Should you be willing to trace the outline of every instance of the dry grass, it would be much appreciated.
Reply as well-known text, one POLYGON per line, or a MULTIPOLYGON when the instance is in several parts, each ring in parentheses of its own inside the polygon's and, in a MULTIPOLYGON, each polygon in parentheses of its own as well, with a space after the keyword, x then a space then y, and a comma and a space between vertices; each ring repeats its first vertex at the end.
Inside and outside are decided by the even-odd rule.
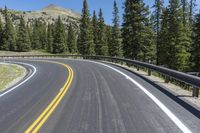
POLYGON ((39 55, 50 54, 46 52, 41 50, 42 51, 38 51, 24 52, 19 52, 5 51, 0 51, 0 56, 7 56, 20 55, 39 55))
POLYGON ((15 84, 23 78, 26 74, 26 69, 18 65, 10 64, 0 64, 0 91, 2 91, 10 87, 15 84))

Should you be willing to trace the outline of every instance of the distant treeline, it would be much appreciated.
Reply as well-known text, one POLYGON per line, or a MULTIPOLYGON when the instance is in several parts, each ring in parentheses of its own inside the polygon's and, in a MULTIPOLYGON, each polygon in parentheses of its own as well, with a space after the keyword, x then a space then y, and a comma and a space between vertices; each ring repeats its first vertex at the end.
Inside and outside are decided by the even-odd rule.
POLYGON ((114 0, 113 13, 113 26, 107 26, 104 21, 103 12, 101 8, 97 16, 95 10, 92 17, 90 15, 88 5, 86 0, 83 1, 82 17, 80 21, 79 29, 74 29, 71 24, 66 28, 63 23, 60 16, 54 24, 47 24, 36 19, 33 24, 26 24, 22 16, 18 26, 14 26, 6 7, 4 11, 5 23, 0 22, 0 50, 21 51, 27 51, 40 49, 44 49, 51 53, 76 53, 86 55, 100 55, 119 56, 144 61, 150 61, 155 64, 164 66, 181 71, 200 71, 200 13, 194 15, 195 4, 195 0, 169 0, 169 5, 164 6, 163 0, 155 0, 155 3, 153 7, 153 11, 151 14, 149 7, 145 5, 144 0, 125 0, 124 5, 123 23, 121 27, 119 23, 118 7, 116 1, 114 0))
POLYGON ((53 53, 57 53, 68 52, 73 53, 77 52, 76 44, 77 36, 77 32, 78 31, 73 28, 73 24, 69 24, 68 27, 64 26, 64 25, 60 17, 58 18, 56 22, 52 24, 48 24, 42 20, 40 19, 36 19, 31 23, 29 23, 25 22, 24 18, 21 16, 19 24, 14 26, 12 20, 11 14, 9 12, 5 6, 5 9, 2 11, 5 22, 3 24, 1 20, 0 21, 0 49, 3 50, 15 51, 22 52, 26 52, 32 50, 38 50, 42 49, 47 51, 48 52, 53 53))

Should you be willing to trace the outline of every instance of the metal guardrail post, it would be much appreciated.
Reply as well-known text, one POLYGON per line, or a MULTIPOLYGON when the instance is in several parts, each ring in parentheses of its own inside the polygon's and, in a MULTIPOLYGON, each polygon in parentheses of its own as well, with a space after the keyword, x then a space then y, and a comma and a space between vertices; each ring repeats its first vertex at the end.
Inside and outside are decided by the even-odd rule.
POLYGON ((141 70, 140 69, 138 65, 137 67, 137 71, 141 70))
POLYGON ((193 87, 192 96, 195 97, 199 97, 199 88, 195 87, 193 87))
POLYGON ((168 76, 165 76, 165 83, 169 83, 170 79, 168 76))
MULTIPOLYGON (((148 68, 148 76, 151 76, 151 69, 148 68)), ((149 58, 148 63, 151 64, 151 60, 149 58)))
POLYGON ((148 69, 148 76, 151 76, 151 69, 148 69))

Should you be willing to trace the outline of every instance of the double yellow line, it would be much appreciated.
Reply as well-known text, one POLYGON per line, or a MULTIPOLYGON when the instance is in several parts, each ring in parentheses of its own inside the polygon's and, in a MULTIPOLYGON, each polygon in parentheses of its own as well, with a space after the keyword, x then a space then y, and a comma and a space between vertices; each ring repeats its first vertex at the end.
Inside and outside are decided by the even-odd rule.
MULTIPOLYGON (((56 108, 59 104, 67 92, 72 82, 74 75, 73 71, 71 67, 65 64, 57 62, 51 62, 52 63, 60 64, 61 65, 68 69, 68 71, 69 75, 67 80, 65 84, 58 94, 56 96, 52 101, 40 115, 30 126, 25 132, 26 133, 37 133, 43 125, 51 115, 56 108)), ((51 61, 44 61, 46 62, 50 62, 51 61)))

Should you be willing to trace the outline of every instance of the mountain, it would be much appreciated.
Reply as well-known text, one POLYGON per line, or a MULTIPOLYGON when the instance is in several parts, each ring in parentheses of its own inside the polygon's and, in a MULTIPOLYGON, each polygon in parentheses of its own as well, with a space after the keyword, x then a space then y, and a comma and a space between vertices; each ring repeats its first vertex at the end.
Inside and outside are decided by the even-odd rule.
MULTIPOLYGON (((60 16, 62 20, 65 25, 69 25, 69 23, 71 23, 75 26, 77 27, 79 25, 79 21, 81 17, 81 14, 74 11, 70 9, 67 9, 51 4, 38 11, 18 11, 9 9, 9 13, 11 14, 11 17, 15 26, 16 25, 19 23, 20 16, 23 16, 26 22, 30 24, 34 21, 32 20, 38 19, 47 23, 54 23, 57 19, 60 16)), ((0 17, 4 23, 3 13, 3 9, 0 9, 0 17)))
POLYGON ((80 18, 81 16, 82 15, 70 9, 66 9, 61 7, 56 6, 56 5, 51 4, 49 5, 41 10, 43 11, 41 12, 46 12, 47 14, 56 15, 54 16, 59 15, 68 16, 74 18, 80 18))

